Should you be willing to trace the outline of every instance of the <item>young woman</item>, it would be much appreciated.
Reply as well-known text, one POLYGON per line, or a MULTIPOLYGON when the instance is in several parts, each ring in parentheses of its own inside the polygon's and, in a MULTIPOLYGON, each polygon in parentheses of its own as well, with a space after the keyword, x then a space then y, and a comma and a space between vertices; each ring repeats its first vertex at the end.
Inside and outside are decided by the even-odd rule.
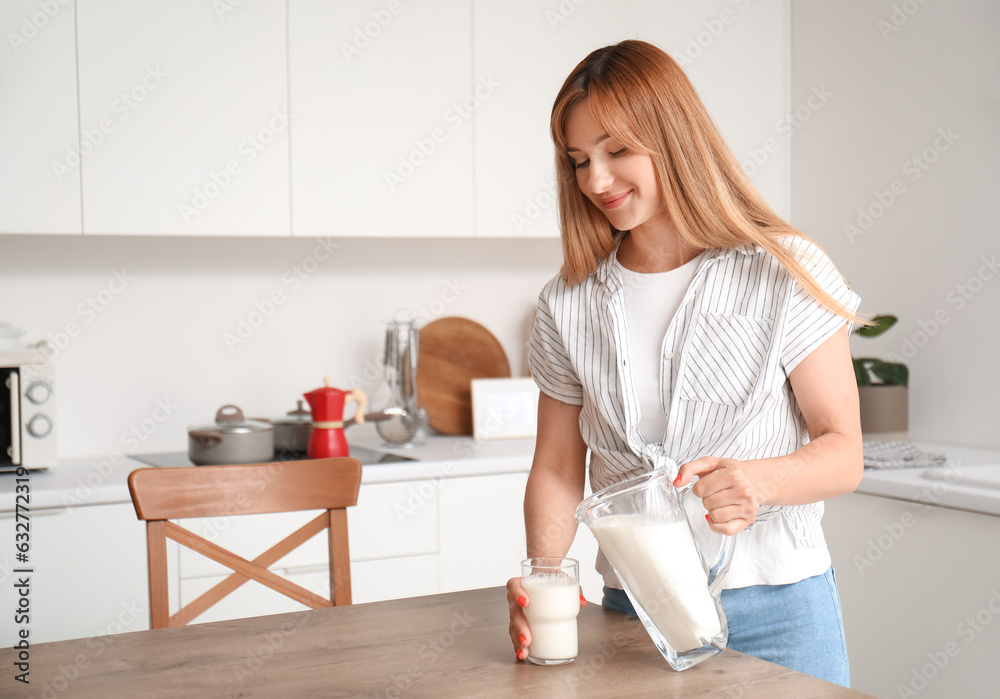
MULTIPOLYGON (((529 349, 529 364, 540 391, 537 443, 524 503, 528 556, 565 556, 575 536, 574 510, 583 497, 588 450, 591 488, 596 491, 644 470, 643 462, 681 464, 675 484, 681 486, 700 476, 693 492, 703 499, 713 531, 738 537, 722 598, 729 622, 729 647, 846 686, 849 676, 838 594, 820 522, 825 499, 855 490, 863 472, 858 397, 848 346, 850 322, 865 323, 855 313, 860 301, 820 249, 782 219, 764 201, 721 136, 683 71, 668 55, 650 44, 630 40, 594 51, 574 69, 557 96, 552 113, 564 255, 562 272, 542 289, 529 349)), ((530 603, 517 577, 509 580, 510 634, 518 659, 526 659, 531 637, 522 607, 530 603)), ((603 554, 596 564, 605 579, 603 606, 635 614, 603 554)))

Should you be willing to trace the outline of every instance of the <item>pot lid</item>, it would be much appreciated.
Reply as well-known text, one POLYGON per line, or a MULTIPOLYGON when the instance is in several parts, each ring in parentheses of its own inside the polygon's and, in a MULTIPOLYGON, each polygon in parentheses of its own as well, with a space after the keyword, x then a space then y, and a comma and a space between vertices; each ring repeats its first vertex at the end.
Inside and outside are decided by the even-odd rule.
POLYGON ((303 408, 303 400, 298 400, 296 409, 286 413, 286 415, 273 420, 272 423, 276 425, 291 425, 312 424, 312 414, 310 410, 303 408))
POLYGON ((216 422, 189 429, 203 431, 214 431, 222 433, 248 433, 273 431, 272 423, 263 420, 249 419, 245 418, 240 408, 235 405, 229 404, 220 408, 215 417, 216 422))

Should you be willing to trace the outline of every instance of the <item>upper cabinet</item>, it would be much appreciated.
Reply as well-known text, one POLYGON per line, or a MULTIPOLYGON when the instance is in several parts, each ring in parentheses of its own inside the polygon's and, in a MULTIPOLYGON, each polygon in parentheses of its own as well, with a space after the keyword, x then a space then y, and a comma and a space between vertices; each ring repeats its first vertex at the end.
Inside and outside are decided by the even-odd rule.
POLYGON ((128 0, 78 0, 77 19, 81 138, 94 144, 82 163, 83 225, 85 234, 290 235, 289 174, 289 115, 287 84, 286 10, 284 3, 187 0, 156 2, 128 0))
POLYGON ((789 140, 808 113, 789 107, 789 0, 566 0, 562 2, 463 0, 290 0, 266 2, 231 0, 80 0, 76 2, 11 0, 0 5, 8 45, 0 54, 4 102, 0 117, 0 233, 64 233, 182 235, 504 237, 557 237, 559 233, 549 113, 564 78, 591 50, 631 37, 646 39, 669 51, 685 68, 738 158, 778 213, 789 214, 789 140))
POLYGON ((789 106, 790 63, 789 0, 711 0, 695 3, 682 0, 637 3, 637 37, 660 46, 681 64, 733 151, 764 197, 779 214, 787 219, 790 215, 790 139, 802 120, 789 106))
POLYGON ((540 3, 530 0, 516 0, 500 3, 489 0, 474 1, 474 74, 495 84, 495 95, 476 113, 475 164, 476 202, 476 234, 485 237, 559 237, 554 168, 554 150, 549 131, 549 117, 556 94, 575 65, 594 49, 634 36, 635 28, 632 2, 540 3))
POLYGON ((592 50, 629 38, 638 38, 659 45, 681 63, 729 143, 759 189, 780 214, 788 216, 789 125, 780 119, 788 113, 788 0, 714 0, 696 3, 679 0, 540 3, 524 0, 501 3, 474 0, 474 69, 477 75, 489 75, 498 85, 495 96, 476 116, 475 164, 477 236, 558 236, 553 147, 549 132, 549 116, 556 94, 571 70, 592 50))
POLYGON ((491 104, 494 88, 486 76, 473 76, 471 66, 471 3, 437 0, 408 3, 401 0, 289 0, 289 71, 292 124, 292 197, 294 234, 304 236, 471 236, 473 231, 473 122, 491 104))
POLYGON ((3 105, 0 109, 0 233, 47 233, 64 234, 81 232, 80 180, 80 144, 77 111, 76 51, 73 3, 39 3, 34 0, 7 0, 0 5, 0 25, 4 38, 0 53, 0 89, 3 95, 3 105))

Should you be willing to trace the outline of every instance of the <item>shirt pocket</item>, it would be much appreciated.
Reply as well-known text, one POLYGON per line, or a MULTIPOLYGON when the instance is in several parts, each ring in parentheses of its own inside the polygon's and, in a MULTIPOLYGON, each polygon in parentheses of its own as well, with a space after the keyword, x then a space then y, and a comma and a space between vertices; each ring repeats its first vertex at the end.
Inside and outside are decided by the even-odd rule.
POLYGON ((696 319, 688 359, 681 386, 681 398, 690 401, 698 401, 730 405, 742 405, 747 401, 764 370, 772 335, 772 321, 743 315, 716 313, 703 313, 696 319))

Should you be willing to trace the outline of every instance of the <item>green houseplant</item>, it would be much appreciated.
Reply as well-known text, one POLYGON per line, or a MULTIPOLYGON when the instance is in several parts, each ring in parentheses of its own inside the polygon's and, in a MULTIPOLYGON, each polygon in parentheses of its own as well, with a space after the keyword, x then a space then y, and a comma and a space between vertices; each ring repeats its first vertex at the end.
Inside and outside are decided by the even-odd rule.
MULTIPOLYGON (((901 363, 886 362, 872 357, 853 358, 853 365, 859 390, 862 430, 866 435, 893 436, 889 438, 904 438, 908 428, 908 386, 909 372, 907 366, 901 363)), ((895 325, 898 319, 891 315, 877 315, 872 320, 872 325, 858 328, 854 333, 862 337, 878 337, 895 325)))
MULTIPOLYGON (((859 387, 877 385, 908 386, 908 367, 901 363, 891 363, 869 357, 853 358, 854 370, 859 387)), ((881 335, 897 323, 898 318, 891 315, 877 315, 872 319, 873 325, 858 328, 855 333, 862 337, 876 337, 881 335)))

